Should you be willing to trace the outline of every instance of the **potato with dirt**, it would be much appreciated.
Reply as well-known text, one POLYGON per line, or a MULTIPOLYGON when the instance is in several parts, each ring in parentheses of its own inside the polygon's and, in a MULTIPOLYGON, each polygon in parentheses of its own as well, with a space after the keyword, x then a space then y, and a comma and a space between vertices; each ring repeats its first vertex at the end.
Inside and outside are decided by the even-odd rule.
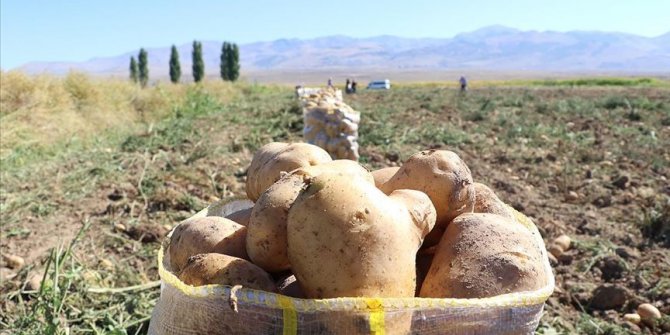
POLYGON ((372 184, 373 180, 369 172, 357 163, 350 160, 335 160, 323 164, 299 168, 284 176, 262 193, 252 210, 247 233, 246 248, 251 261, 265 270, 271 272, 275 272, 290 269, 290 264, 287 253, 287 218, 289 209, 298 195, 305 186, 306 181, 326 171, 335 172, 348 176, 352 181, 357 180, 372 184))
POLYGON ((498 198, 498 196, 487 186, 481 183, 474 182, 474 189, 475 194, 474 213, 487 213, 499 215, 510 219, 515 220, 515 216, 508 206, 498 198))
POLYGON ((431 150, 422 151, 413 155, 406 160, 403 165, 380 189, 387 194, 399 189, 410 189, 424 192, 431 200, 437 212, 437 219, 434 230, 426 237, 425 248, 438 243, 449 222, 462 213, 472 211, 474 204, 475 195, 473 185, 473 181, 470 170, 460 157, 456 153, 446 150, 431 150))
POLYGON ((249 207, 249 208, 242 209, 231 213, 224 217, 239 224, 243 226, 248 227, 253 207, 249 207))
POLYGON ((246 242, 247 228, 231 220, 222 217, 214 216, 209 217, 200 217, 188 219, 177 226, 173 232, 170 240, 169 251, 170 263, 172 271, 176 273, 184 267, 189 257, 199 254, 206 253, 218 253, 241 258, 248 259, 246 248, 246 242))
POLYGON ((263 146, 255 153, 247 172, 246 191, 247 195, 250 200, 255 202, 265 190, 278 180, 283 172, 289 172, 300 167, 315 165, 332 161, 332 159, 326 151, 317 146, 305 143, 286 143, 274 142, 263 146))
POLYGON ((246 288, 266 291, 271 292, 277 292, 271 276, 260 268, 246 260, 226 255, 215 253, 207 253, 205 254, 199 254, 189 257, 184 267, 179 273, 179 279, 185 283, 193 286, 214 285, 227 285, 231 286, 240 285, 246 288))
POLYGON ((377 170, 371 171, 371 173, 374 179, 375 185, 377 188, 381 188, 387 181, 391 179, 400 168, 401 167, 385 167, 387 168, 382 168, 377 170))
POLYGON ((485 298, 507 293, 536 290, 547 284, 547 275, 545 271, 545 257, 533 234, 524 226, 508 218, 488 213, 467 213, 459 216, 450 224, 437 247, 435 255, 420 291, 420 297, 433 298, 485 298))
POLYGON ((307 298, 366 297, 414 297, 416 283, 415 256, 425 236, 434 225, 436 214, 430 199, 422 192, 410 190, 398 190, 387 196, 371 183, 353 180, 350 176, 331 171, 326 171, 310 179, 289 210, 287 224, 288 254, 292 269, 307 298))

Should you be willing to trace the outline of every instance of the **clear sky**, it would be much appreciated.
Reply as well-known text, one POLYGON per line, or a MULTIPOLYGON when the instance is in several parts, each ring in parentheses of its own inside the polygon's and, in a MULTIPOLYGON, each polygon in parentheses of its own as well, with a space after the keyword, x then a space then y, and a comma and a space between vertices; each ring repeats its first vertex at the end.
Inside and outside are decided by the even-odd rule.
POLYGON ((144 47, 158 47, 187 43, 196 40, 234 41, 239 44, 283 38, 308 38, 339 34, 357 37, 366 37, 385 34, 409 37, 451 37, 460 32, 471 31, 488 25, 499 24, 524 30, 592 30, 625 32, 652 37, 670 31, 670 0, 438 0, 336 1, 302 0, 282 1, 222 0, 160 1, 156 0, 114 1, 78 0, 0 0, 0 68, 7 70, 31 61, 81 61, 96 57, 112 56, 144 47))

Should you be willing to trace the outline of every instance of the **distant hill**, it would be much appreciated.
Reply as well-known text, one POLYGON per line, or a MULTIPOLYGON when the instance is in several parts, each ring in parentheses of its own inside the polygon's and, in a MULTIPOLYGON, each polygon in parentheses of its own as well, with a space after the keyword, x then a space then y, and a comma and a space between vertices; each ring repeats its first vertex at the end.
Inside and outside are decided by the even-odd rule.
MULTIPOLYGON (((423 70, 552 71, 655 73, 670 73, 670 32, 660 36, 651 38, 622 33, 587 31, 553 32, 523 31, 501 26, 491 26, 471 32, 463 33, 451 38, 406 38, 386 35, 367 38, 355 38, 344 36, 330 36, 311 39, 284 39, 240 45, 242 71, 283 70, 297 70, 301 71, 337 69, 423 70)), ((46 73, 63 74, 73 69, 99 75, 127 75, 130 56, 136 54, 137 50, 120 55, 96 58, 83 62, 36 62, 23 65, 20 69, 30 73, 46 73)), ((167 76, 170 46, 148 49, 151 76, 167 76)), ((221 41, 202 41, 207 74, 213 75, 218 73, 221 41)), ((183 73, 190 76, 191 60, 191 42, 178 46, 183 73)))

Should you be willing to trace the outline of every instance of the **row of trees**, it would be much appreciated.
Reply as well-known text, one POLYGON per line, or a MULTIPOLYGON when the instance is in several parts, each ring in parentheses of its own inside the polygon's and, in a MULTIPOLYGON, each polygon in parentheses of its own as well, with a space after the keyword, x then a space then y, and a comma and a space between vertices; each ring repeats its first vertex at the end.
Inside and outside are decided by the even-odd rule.
MULTIPOLYGON (((239 63, 239 48, 236 43, 224 42, 222 46, 220 61, 220 76, 225 81, 236 81, 239 77, 240 66, 239 63)), ((134 56, 131 56, 130 63, 130 79, 136 83, 140 83, 143 88, 148 82, 149 75, 148 64, 148 54, 143 48, 139 52, 137 62, 134 56)), ((203 59, 202 46, 201 42, 194 41, 192 51, 192 74, 195 82, 199 82, 203 80, 205 73, 205 64, 203 59)), ((169 72, 171 83, 179 83, 181 76, 181 66, 177 49, 173 44, 171 51, 169 66, 169 72)))

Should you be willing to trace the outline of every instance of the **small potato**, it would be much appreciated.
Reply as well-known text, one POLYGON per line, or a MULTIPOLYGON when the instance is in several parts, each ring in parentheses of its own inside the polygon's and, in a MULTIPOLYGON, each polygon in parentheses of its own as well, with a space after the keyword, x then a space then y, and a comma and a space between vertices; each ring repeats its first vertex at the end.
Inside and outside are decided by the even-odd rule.
POLYGON ((228 219, 215 216, 188 219, 177 226, 173 232, 170 240, 169 253, 172 271, 176 273, 184 267, 189 257, 203 253, 219 253, 241 258, 248 259, 246 251, 246 242, 247 228, 228 219))
POLYGON ((374 183, 371 174, 357 163, 350 160, 335 160, 324 164, 299 168, 284 176, 262 193, 252 211, 249 223, 246 244, 247 251, 251 261, 267 271, 274 272, 290 269, 290 264, 287 252, 287 240, 286 229, 288 212, 299 193, 306 186, 306 181, 326 171, 346 176, 351 182, 358 181, 368 183, 374 183))
POLYGON ((649 325, 653 325, 656 321, 662 317, 662 315, 659 310, 655 306, 648 303, 642 303, 637 308, 637 313, 640 317, 643 322, 649 325))
POLYGON ((474 198, 473 181, 470 170, 456 153, 445 150, 425 150, 411 156, 396 173, 392 178, 382 185, 381 189, 384 193, 389 194, 396 189, 410 189, 424 192, 431 200, 437 212, 437 219, 434 230, 426 238, 424 247, 428 247, 438 243, 449 222, 460 214, 472 211, 474 204, 474 198))
POLYGON ((486 213, 499 215, 510 219, 515 220, 515 216, 510 210, 508 206, 502 202, 492 190, 487 186, 483 184, 474 182, 474 189, 475 194, 474 213, 486 213))
POLYGON ((253 207, 249 207, 251 208, 247 208, 240 210, 231 213, 224 218, 226 218, 239 224, 246 227, 249 225, 250 218, 253 207))
POLYGON ((277 291, 270 275, 255 265, 243 259, 221 254, 212 253, 190 256, 183 270, 179 274, 179 279, 188 285, 197 286, 210 285, 214 284, 219 285, 230 285, 228 286, 241 285, 246 288, 273 292, 277 291))
POLYGON ((382 185, 384 184, 394 176, 397 171, 401 168, 399 167, 388 167, 380 169, 371 172, 372 175, 374 179, 375 185, 376 187, 381 189, 382 185))
POLYGON ((507 293, 535 290, 547 284, 547 275, 544 267, 545 261, 532 233, 526 228, 505 217, 484 213, 467 213, 459 216, 450 224, 437 247, 430 269, 421 288, 420 297, 443 298, 485 298, 507 293))
POLYGON ((260 194, 276 181, 280 179, 282 172, 289 172, 300 167, 320 164, 332 160, 329 154, 324 150, 317 146, 305 143, 293 143, 289 144, 285 143, 273 142, 262 147, 256 152, 251 162, 247 173, 246 192, 249 199, 254 202, 259 198, 260 194))

